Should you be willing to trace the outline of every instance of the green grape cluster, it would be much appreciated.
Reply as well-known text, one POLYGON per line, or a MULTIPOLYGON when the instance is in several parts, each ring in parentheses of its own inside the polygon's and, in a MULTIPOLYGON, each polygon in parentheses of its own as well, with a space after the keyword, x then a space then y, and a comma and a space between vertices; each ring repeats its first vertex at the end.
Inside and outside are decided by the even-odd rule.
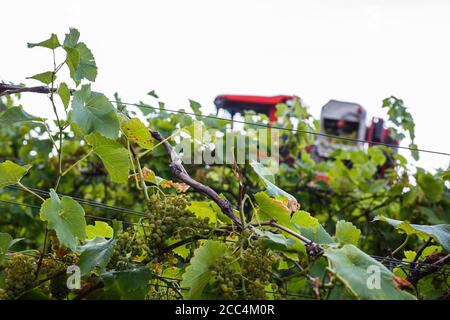
POLYGON ((37 261, 35 257, 29 256, 22 254, 15 254, 10 257, 6 264, 4 272, 5 276, 4 282, 4 286, 1 298, 4 299, 12 299, 16 298, 22 294, 28 289, 32 288, 35 283, 35 279, 37 268, 37 261))
POLYGON ((141 256, 148 251, 148 249, 144 239, 138 236, 134 236, 134 232, 131 230, 120 233, 113 251, 112 258, 108 264, 107 269, 120 270, 125 270, 133 268, 135 258, 141 256))
POLYGON ((173 287, 169 286, 168 283, 163 282, 159 280, 155 280, 150 284, 148 293, 147 294, 147 299, 152 300, 180 300, 181 297, 179 292, 176 291, 177 286, 173 283, 173 287))
POLYGON ((275 282, 271 282, 271 278, 272 266, 276 260, 276 258, 267 248, 262 245, 261 238, 254 243, 242 252, 242 260, 241 264, 242 272, 245 278, 246 285, 245 298, 248 299, 267 299, 267 291, 266 287, 270 286, 273 291, 277 291, 278 287, 275 282))
POLYGON ((148 223, 149 251, 150 257, 157 259, 163 253, 165 241, 172 238, 182 239, 209 232, 209 218, 198 218, 195 214, 188 210, 189 203, 189 198, 185 195, 180 195, 168 196, 161 198, 157 195, 153 195, 148 203, 149 212, 148 217, 149 225, 148 223))
POLYGON ((65 271, 68 265, 74 264, 73 257, 77 255, 71 254, 63 256, 64 260, 59 260, 53 257, 43 258, 40 271, 40 276, 43 276, 51 278, 50 282, 47 289, 53 298, 58 299, 62 299, 66 298, 69 292, 66 281, 65 271))
POLYGON ((222 256, 216 261, 211 270, 211 274, 213 278, 212 285, 212 291, 221 298, 226 299, 267 299, 267 292, 274 292, 277 297, 280 291, 277 285, 271 278, 272 266, 277 259, 268 249, 263 246, 261 241, 257 240, 250 246, 245 249, 241 249, 240 254, 235 256, 227 253, 222 256))
POLYGON ((211 273, 213 277, 214 281, 213 290, 212 288, 213 293, 220 297, 224 299, 236 299, 240 298, 239 292, 239 288, 242 280, 242 276, 240 272, 232 262, 237 259, 230 254, 223 254, 216 262, 212 268, 211 273))

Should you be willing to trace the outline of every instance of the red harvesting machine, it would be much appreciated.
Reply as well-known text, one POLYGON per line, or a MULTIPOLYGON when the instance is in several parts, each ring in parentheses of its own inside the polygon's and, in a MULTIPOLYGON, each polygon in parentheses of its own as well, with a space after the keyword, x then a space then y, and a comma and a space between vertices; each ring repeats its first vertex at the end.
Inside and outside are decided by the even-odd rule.
MULTIPOLYGON (((316 156, 312 158, 319 160, 328 158, 332 151, 338 148, 351 149, 363 149, 365 142, 370 147, 376 144, 380 144, 398 145, 398 141, 390 137, 390 131, 384 127, 384 119, 373 117, 368 126, 366 124, 366 111, 360 104, 335 100, 331 100, 322 107, 320 119, 320 133, 332 136, 346 138, 344 139, 334 139, 324 135, 317 135, 312 149, 316 156), (342 141, 350 141, 354 139, 354 143, 342 143, 342 141)), ((294 97, 286 95, 268 96, 232 95, 220 95, 215 98, 214 103, 218 112, 221 109, 228 111, 233 119, 236 113, 242 114, 246 111, 252 110, 258 113, 267 115, 273 124, 277 119, 275 114, 277 104, 283 103, 291 107, 294 97)))

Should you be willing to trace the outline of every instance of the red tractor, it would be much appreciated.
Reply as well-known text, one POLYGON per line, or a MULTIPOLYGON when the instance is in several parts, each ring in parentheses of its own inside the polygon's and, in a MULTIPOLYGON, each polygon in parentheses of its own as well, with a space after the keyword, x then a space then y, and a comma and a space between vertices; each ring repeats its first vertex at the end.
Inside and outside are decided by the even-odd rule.
MULTIPOLYGON (((390 131, 384 127, 384 120, 380 118, 372 118, 369 126, 366 126, 366 111, 360 104, 333 100, 331 100, 322 107, 320 119, 320 132, 327 135, 317 135, 314 144, 310 149, 316 161, 328 158, 332 151, 337 148, 352 149, 363 149, 365 142, 370 146, 379 143, 383 143, 393 145, 398 145, 398 142, 390 137, 390 131), (329 136, 341 137, 346 139, 329 138, 329 136), (353 138, 354 142, 345 144, 345 141, 352 141, 353 138)), ((238 113, 242 114, 246 111, 252 110, 258 113, 266 114, 269 117, 271 124, 277 120, 275 113, 277 104, 284 103, 291 107, 294 97, 285 95, 271 96, 224 95, 218 95, 214 101, 217 111, 221 109, 227 110, 231 115, 231 117, 238 113)), ((389 168, 393 164, 387 164, 389 168)), ((383 171, 384 167, 379 169, 383 171)))

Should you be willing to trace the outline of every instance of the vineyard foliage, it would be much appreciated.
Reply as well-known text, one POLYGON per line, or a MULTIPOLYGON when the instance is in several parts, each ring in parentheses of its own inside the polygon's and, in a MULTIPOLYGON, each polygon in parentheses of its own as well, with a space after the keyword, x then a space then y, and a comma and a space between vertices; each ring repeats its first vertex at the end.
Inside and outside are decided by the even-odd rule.
MULTIPOLYGON (((328 161, 315 162, 307 151, 314 141, 314 134, 282 130, 279 171, 273 180, 265 177, 260 163, 226 165, 184 164, 186 180, 177 176, 170 146, 189 138, 193 150, 210 148, 214 143, 193 138, 194 122, 217 134, 229 132, 252 140, 257 132, 254 126, 245 123, 240 130, 232 131, 228 120, 201 116, 201 106, 194 101, 189 101, 195 116, 169 111, 153 90, 148 93, 148 102, 140 101, 133 106, 123 103, 117 93, 113 99, 95 90, 98 61, 73 27, 64 37, 53 34, 45 41, 27 44, 33 50, 46 50, 54 62, 51 68, 35 75, 25 75, 30 83, 48 88, 46 93, 30 90, 0 91, 0 296, 4 299, 428 299, 449 298, 450 209, 449 170, 445 169, 431 173, 410 163, 395 150, 381 145, 353 152, 339 147, 328 161), (42 106, 21 106, 23 94, 48 96, 48 109, 54 112, 52 119, 42 118, 42 106), (77 274, 68 272, 72 266, 79 266, 80 286, 68 287, 68 278, 77 274), (388 160, 396 165, 378 174, 388 160)), ((401 100, 391 96, 381 103, 388 111, 392 134, 398 139, 406 139, 414 149, 414 120, 401 100)), ((298 97, 291 106, 277 105, 277 127, 317 132, 318 124, 298 97)), ((249 112, 244 116, 248 122, 268 123, 267 116, 249 112)), ((413 151, 416 160, 420 153, 413 151)))

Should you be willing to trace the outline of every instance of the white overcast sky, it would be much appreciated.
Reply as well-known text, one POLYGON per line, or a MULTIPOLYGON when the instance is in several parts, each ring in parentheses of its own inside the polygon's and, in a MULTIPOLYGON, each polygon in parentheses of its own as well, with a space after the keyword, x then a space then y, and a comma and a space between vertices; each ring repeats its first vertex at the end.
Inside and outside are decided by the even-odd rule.
MULTIPOLYGON (((319 115, 321 106, 331 98, 361 103, 368 111, 368 116, 382 116, 381 102, 386 96, 395 95, 403 99, 416 120, 417 145, 421 148, 450 152, 449 138, 450 102, 449 94, 450 60, 450 1, 374 0, 317 0, 313 1, 285 0, 216 0, 79 1, 26 1, 16 0, 1 2, 1 17, 0 80, 35 84, 25 77, 50 69, 49 52, 42 48, 26 49, 26 43, 46 39, 52 31, 62 38, 72 25, 81 31, 81 39, 93 50, 100 72, 93 88, 110 96, 117 90, 125 101, 151 100, 145 94, 153 88, 170 108, 187 108, 189 98, 199 101, 209 111, 213 111, 213 99, 219 93, 229 93, 262 95, 295 94, 301 97, 315 115, 319 115)), ((44 115, 51 114, 46 98, 27 95, 24 100, 25 107, 31 113, 44 115)), ((448 166, 450 157, 422 154, 419 164, 428 169, 448 166)))

